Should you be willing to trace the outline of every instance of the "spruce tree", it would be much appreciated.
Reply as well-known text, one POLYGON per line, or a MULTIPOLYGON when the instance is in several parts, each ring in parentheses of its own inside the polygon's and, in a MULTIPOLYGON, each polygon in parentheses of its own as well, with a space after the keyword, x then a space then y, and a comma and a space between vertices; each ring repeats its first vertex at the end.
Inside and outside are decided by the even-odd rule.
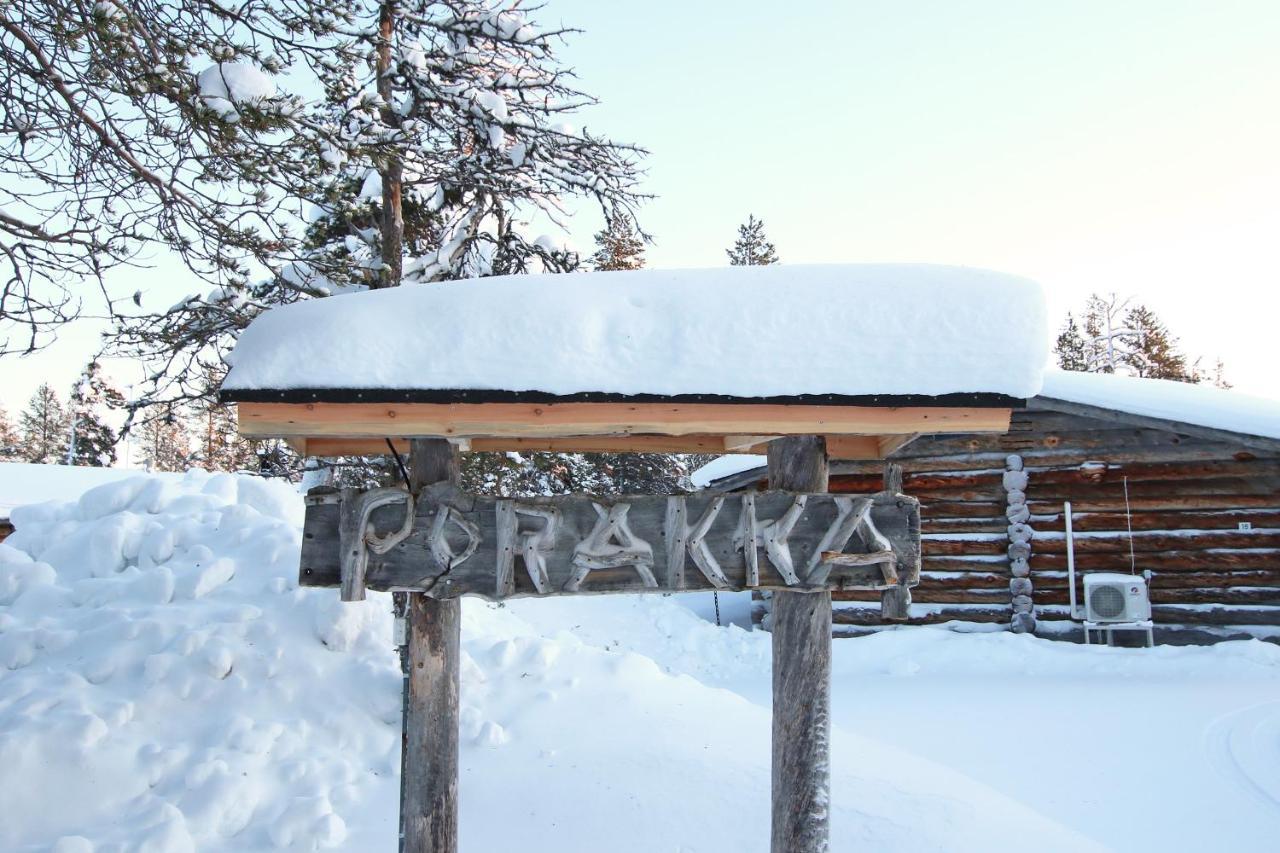
POLYGON ((1152 310, 1142 305, 1130 307, 1125 316, 1125 326, 1133 332, 1120 359, 1135 376, 1187 382, 1196 382, 1197 378, 1194 371, 1189 369, 1186 358, 1177 348, 1177 341, 1152 310))
POLYGON ((616 271, 641 269, 644 265, 644 242, 637 232, 631 217, 623 213, 609 219, 605 228, 595 234, 596 249, 590 260, 593 269, 599 271, 616 271))
POLYGON ((122 394, 102 376, 99 363, 92 361, 86 368, 83 374, 73 387, 68 408, 70 442, 65 460, 70 465, 108 467, 115 464, 117 439, 115 431, 102 420, 104 410, 121 409, 125 402, 122 394))
POLYGON ((67 429, 67 418, 65 410, 55 391, 46 383, 42 383, 33 394, 26 410, 20 415, 21 443, 21 458, 27 462, 49 464, 62 462, 66 451, 67 429))
POLYGON ((737 238, 731 248, 726 251, 731 265, 739 266, 764 265, 776 264, 779 260, 773 244, 767 240, 764 230, 764 222, 750 215, 747 223, 739 226, 737 238))
POLYGON ((10 420, 6 411, 0 406, 0 461, 22 461, 22 443, 20 435, 10 420))
POLYGON ((1068 371, 1088 371, 1088 358, 1086 342, 1074 317, 1068 314, 1067 319, 1055 342, 1054 353, 1059 367, 1068 371))

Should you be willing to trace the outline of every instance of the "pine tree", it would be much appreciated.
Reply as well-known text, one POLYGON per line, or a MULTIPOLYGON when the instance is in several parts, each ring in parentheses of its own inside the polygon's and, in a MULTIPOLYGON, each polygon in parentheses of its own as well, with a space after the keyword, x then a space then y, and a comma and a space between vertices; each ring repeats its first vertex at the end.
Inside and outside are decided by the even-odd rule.
POLYGON ((1069 313, 1067 319, 1055 343, 1054 352, 1059 367, 1068 371, 1088 371, 1088 353, 1085 340, 1074 318, 1069 313))
POLYGON ((241 437, 237 429, 237 419, 234 406, 219 402, 217 392, 226 373, 226 368, 206 368, 204 393, 194 401, 191 412, 197 447, 191 462, 207 470, 233 472, 259 469, 260 463, 257 444, 241 437))
POLYGON ((1194 383, 1212 382, 1222 388, 1225 383, 1223 366, 1220 359, 1212 375, 1200 369, 1199 362, 1191 363, 1179 349, 1177 340, 1153 311, 1145 305, 1131 305, 1129 300, 1122 300, 1113 293, 1106 296, 1093 294, 1087 299, 1080 324, 1069 314, 1053 350, 1062 369, 1087 372, 1110 373, 1194 383))
POLYGON ((1125 326, 1133 332, 1120 359, 1135 376, 1187 382, 1197 382, 1196 374, 1188 368, 1186 357, 1177 350, 1177 341, 1153 312, 1142 304, 1130 308, 1125 315, 1125 326))
POLYGON ((115 464, 117 439, 115 431, 102 420, 103 410, 121 409, 125 402, 122 394, 102 376, 100 365, 94 361, 89 363, 81 377, 73 387, 68 408, 70 442, 65 460, 67 464, 98 467, 108 467, 115 464))
POLYGON ((317 47, 306 54, 323 96, 298 110, 294 130, 307 141, 302 150, 318 149, 311 173, 274 172, 285 194, 306 202, 316 214, 305 236, 309 254, 259 285, 190 299, 175 310, 132 317, 119 324, 113 352, 162 365, 138 406, 190 397, 205 366, 216 364, 251 318, 273 305, 327 295, 353 287, 379 287, 501 274, 572 271, 579 257, 533 229, 534 222, 561 222, 566 203, 576 198, 593 201, 607 220, 632 213, 641 198, 638 190, 640 149, 571 126, 567 121, 595 100, 572 85, 574 77, 559 65, 554 48, 570 31, 561 27, 539 28, 517 0, 373 0, 355 5, 328 4, 314 15, 293 21, 317 47))
POLYGON ((301 99, 278 92, 271 78, 289 64, 303 67, 313 51, 324 51, 317 37, 341 24, 344 11, 309 3, 224 3, 219 0, 7 0, 2 6, 3 36, 0 40, 0 239, 5 295, 0 302, 0 353, 30 351, 48 343, 58 326, 74 318, 94 291, 102 292, 101 314, 114 315, 125 301, 113 290, 129 276, 103 277, 110 268, 137 263, 138 252, 160 244, 173 248, 196 276, 241 292, 256 266, 276 268, 292 258, 294 210, 278 201, 280 187, 309 172, 322 153, 302 124, 301 99))
POLYGON ((0 406, 0 461, 20 461, 22 457, 22 440, 17 430, 12 424, 6 411, 0 406))
POLYGON ((151 413, 140 429, 139 452, 148 471, 183 472, 190 466, 193 457, 191 433, 179 410, 171 407, 151 413))
POLYGON ((67 429, 67 419, 65 410, 55 391, 46 383, 42 383, 33 394, 26 410, 20 415, 21 441, 21 455, 24 460, 32 463, 55 464, 63 461, 66 449, 67 429))
POLYGON ((609 219, 605 228, 595 234, 596 249, 590 260, 593 269, 599 271, 616 271, 641 269, 644 265, 644 244, 641 236, 637 233, 631 216, 620 214, 609 219))
POLYGON ((768 265, 778 263, 774 245, 767 240, 764 231, 764 222, 750 215, 747 223, 739 226, 737 238, 732 248, 725 250, 731 265, 768 265))

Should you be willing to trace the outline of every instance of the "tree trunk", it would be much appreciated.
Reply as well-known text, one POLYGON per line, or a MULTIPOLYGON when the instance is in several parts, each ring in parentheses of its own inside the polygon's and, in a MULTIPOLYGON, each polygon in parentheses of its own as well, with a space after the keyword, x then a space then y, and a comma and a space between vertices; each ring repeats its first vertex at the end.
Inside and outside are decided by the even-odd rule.
MULTIPOLYGON (((409 593, 406 601, 407 654, 408 671, 403 743, 401 820, 402 850, 406 853, 457 853, 458 811, 460 610, 460 600, 439 601, 418 593, 409 593)), ((410 479, 413 490, 420 493, 422 487, 440 481, 459 482, 458 453, 443 439, 413 439, 410 460, 410 479)))
MULTIPOLYGON (((403 236, 404 228, 402 202, 403 165, 399 156, 392 152, 379 165, 382 188, 381 260, 382 264, 379 287, 393 287, 400 285, 403 268, 403 236)), ((381 111, 383 123, 389 128, 399 127, 400 121, 392 106, 393 96, 391 77, 392 60, 397 8, 394 0, 381 0, 379 11, 379 41, 376 56, 377 91, 384 104, 381 111)))
MULTIPOLYGON (((773 595, 772 626, 773 707, 772 716, 772 853, 824 853, 828 850, 830 779, 829 756, 832 613, 830 592, 778 592, 773 595)), ((768 488, 802 492, 826 492, 828 485, 828 469, 825 439, 819 436, 794 436, 776 439, 768 445, 768 488)))

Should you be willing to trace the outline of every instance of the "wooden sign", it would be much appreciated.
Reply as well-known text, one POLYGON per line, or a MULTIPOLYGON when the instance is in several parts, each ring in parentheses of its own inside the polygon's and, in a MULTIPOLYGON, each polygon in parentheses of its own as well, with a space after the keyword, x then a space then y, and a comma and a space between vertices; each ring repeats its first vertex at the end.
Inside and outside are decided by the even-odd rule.
POLYGON ((441 483, 426 489, 416 501, 401 489, 350 490, 316 489, 307 496, 300 580, 303 586, 341 586, 344 600, 361 600, 365 589, 418 591, 439 599, 473 595, 493 600, 524 596, 697 591, 872 589, 915 586, 920 566, 919 503, 913 498, 888 492, 872 495, 799 494, 779 491, 679 496, 594 497, 581 495, 510 499, 475 496, 441 483))

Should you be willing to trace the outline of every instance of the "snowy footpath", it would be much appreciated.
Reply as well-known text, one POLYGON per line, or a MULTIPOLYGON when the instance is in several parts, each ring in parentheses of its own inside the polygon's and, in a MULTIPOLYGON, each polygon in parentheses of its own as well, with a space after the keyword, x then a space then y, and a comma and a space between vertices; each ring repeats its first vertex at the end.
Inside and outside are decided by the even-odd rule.
MULTIPOLYGON (((392 647, 388 595, 344 606, 333 592, 296 586, 301 501, 286 485, 195 471, 184 478, 128 478, 93 487, 74 500, 19 507, 12 514, 18 531, 0 546, 0 851, 118 851, 395 850, 401 680, 392 647)), ((1280 648, 1253 640, 1209 648, 1091 649, 1009 634, 916 629, 836 642, 833 693, 833 851, 1274 850, 1280 835, 1280 648)), ((738 853, 768 849, 770 637, 734 626, 717 628, 676 597, 603 597, 490 604, 465 601, 462 715, 461 841, 464 851, 738 853)))

